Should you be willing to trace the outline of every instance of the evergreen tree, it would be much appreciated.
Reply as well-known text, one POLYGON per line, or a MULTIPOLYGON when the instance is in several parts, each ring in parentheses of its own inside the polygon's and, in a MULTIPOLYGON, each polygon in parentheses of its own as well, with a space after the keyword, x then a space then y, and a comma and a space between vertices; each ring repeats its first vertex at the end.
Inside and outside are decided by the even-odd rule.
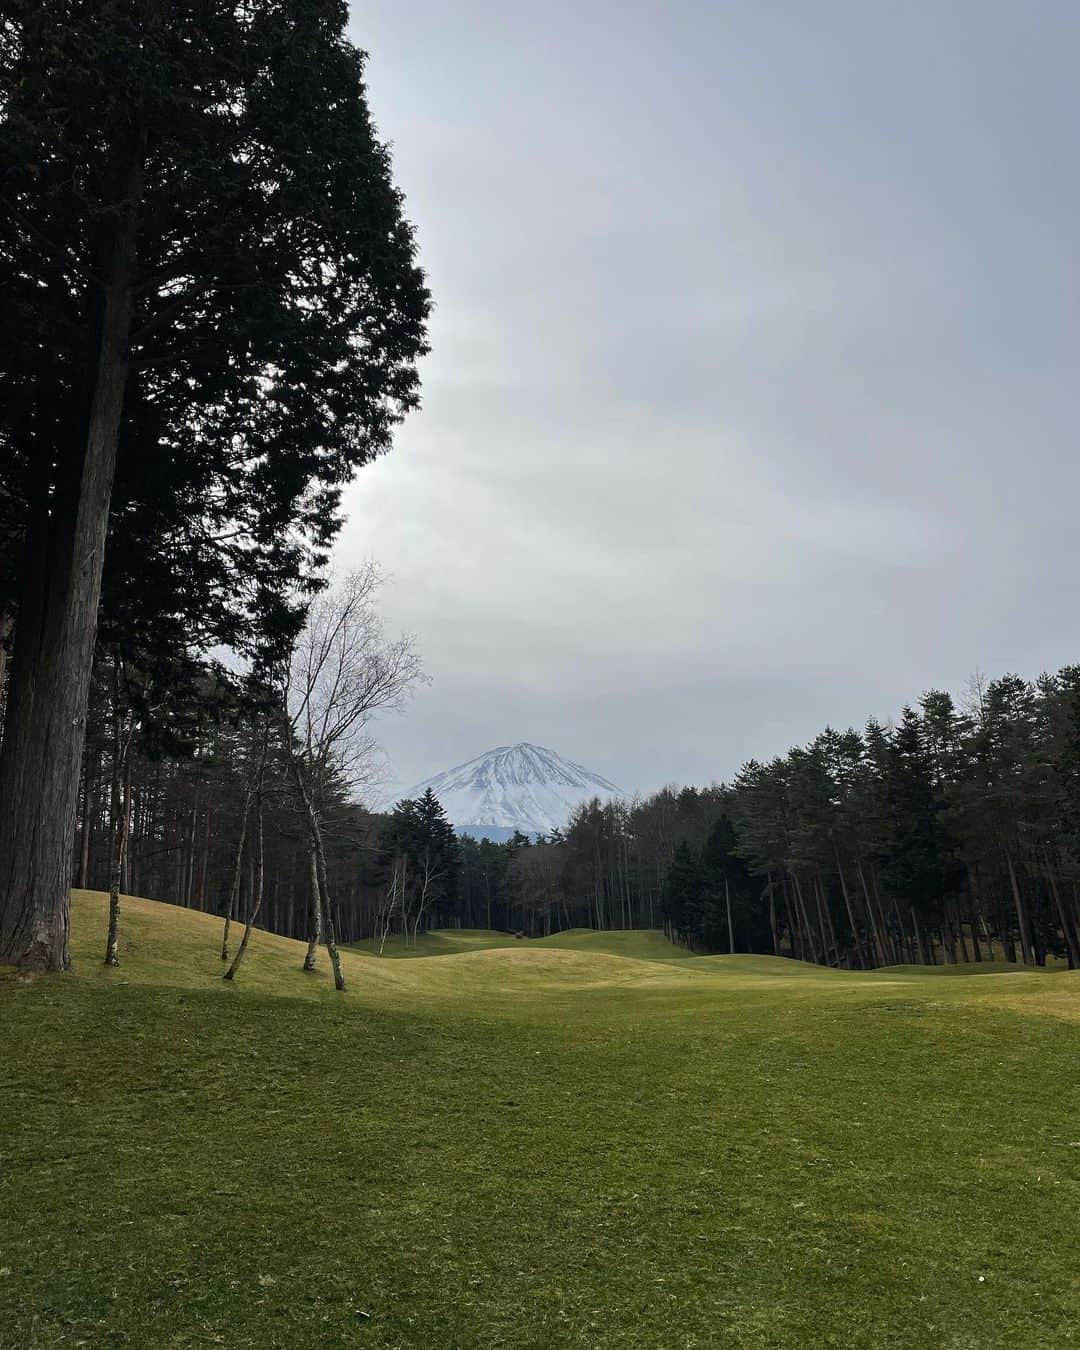
POLYGON ((663 912, 666 926, 681 941, 689 946, 700 926, 706 900, 707 886, 705 874, 699 855, 688 842, 678 844, 666 879, 663 898, 663 912))
POLYGON ((69 860, 107 534, 111 541, 106 597, 116 642, 156 625, 152 647, 227 641, 281 657, 303 616, 288 594, 310 580, 338 523, 339 492, 355 468, 388 446, 394 423, 415 403, 428 300, 387 158, 370 125, 362 79, 363 57, 344 37, 347 10, 342 0, 179 0, 165 7, 152 0, 14 0, 0 48, 0 161, 8 210, 0 227, 0 284, 8 302, 0 332, 0 442, 6 490, 0 502, 0 546, 11 552, 12 520, 26 519, 20 534, 17 595, 0 597, 17 614, 0 774, 0 960, 50 969, 66 966, 69 860))

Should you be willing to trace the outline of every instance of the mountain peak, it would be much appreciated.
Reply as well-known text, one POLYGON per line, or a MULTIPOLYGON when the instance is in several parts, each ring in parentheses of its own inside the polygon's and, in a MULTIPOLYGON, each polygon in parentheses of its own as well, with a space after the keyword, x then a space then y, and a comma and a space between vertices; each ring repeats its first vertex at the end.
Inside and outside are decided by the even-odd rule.
POLYGON ((475 835, 505 836, 517 829, 527 834, 546 833, 565 824, 575 807, 595 796, 605 800, 622 794, 612 782, 543 746, 524 741, 513 745, 497 746, 464 763, 417 784, 405 794, 409 799, 421 795, 430 786, 458 831, 475 835))

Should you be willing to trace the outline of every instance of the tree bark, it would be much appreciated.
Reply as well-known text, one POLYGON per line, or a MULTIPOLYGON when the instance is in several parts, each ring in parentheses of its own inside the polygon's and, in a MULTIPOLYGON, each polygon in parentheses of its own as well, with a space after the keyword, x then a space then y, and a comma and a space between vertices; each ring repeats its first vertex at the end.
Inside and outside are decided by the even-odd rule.
POLYGON ((773 954, 779 957, 779 947, 774 884, 771 870, 768 875, 769 916, 773 947, 773 954))
POLYGON ((859 933, 855 919, 854 912, 846 882, 846 878, 840 860, 838 850, 835 854, 840 883, 845 906, 852 932, 856 955, 860 964, 864 969, 868 964, 865 954, 864 945, 859 933))
POLYGON ((96 799, 97 789, 96 774, 91 777, 90 766, 86 763, 84 755, 83 817, 80 838, 80 854, 77 884, 80 889, 86 889, 88 885, 90 849, 92 826, 97 807, 96 799))
POLYGON ((862 892, 864 911, 869 921, 869 944, 874 967, 888 965, 888 955, 879 926, 874 904, 867 885, 861 858, 856 857, 856 866, 862 892))
POLYGON ((260 788, 257 799, 255 837, 252 884, 244 930, 236 955, 222 978, 227 981, 234 981, 249 944, 252 931, 262 905, 264 886, 264 838, 262 793, 260 788))
POLYGON ((1062 931, 1066 946, 1069 969, 1076 969, 1080 964, 1080 944, 1067 907, 1063 899, 1052 862, 1048 860, 1048 878, 1050 888, 1058 913, 1062 931))
POLYGON ((46 484, 28 527, 22 562, 23 576, 5 732, 0 757, 0 962, 43 972, 69 969, 69 912, 80 761, 84 750, 88 694, 116 453, 129 369, 128 353, 136 243, 136 207, 142 191, 143 137, 128 149, 117 205, 119 218, 112 238, 98 339, 98 355, 85 443, 53 499, 46 484))
POLYGON ((322 940, 322 914, 315 847, 313 842, 309 845, 310 883, 310 936, 302 970, 313 973, 317 967, 317 952, 322 940))
POLYGON ((244 809, 230 889, 228 904, 224 918, 221 954, 222 961, 229 961, 229 946, 232 920, 237 917, 237 907, 241 882, 243 861, 247 830, 247 823, 251 800, 245 798, 244 809))
POLYGON ((1018 923, 1021 949, 1024 964, 1034 964, 1028 920, 1023 898, 1019 886, 1010 850, 1006 850, 1005 854, 1011 889, 1018 923))
POLYGON ((316 814, 312 813, 311 820, 317 867, 317 872, 322 910, 324 938, 331 965, 336 990, 344 992, 346 985, 335 935, 335 928, 328 884, 325 856, 321 828, 316 814))
POLYGON ((110 872, 110 896, 106 950, 104 962, 106 966, 118 966, 118 937, 120 910, 120 898, 127 845, 130 831, 132 786, 129 753, 135 726, 133 718, 126 734, 122 738, 118 721, 112 776, 111 807, 114 816, 113 845, 110 872))
POLYGON ((729 880, 725 873, 725 893, 726 911, 729 945, 729 955, 734 955, 734 935, 729 880))
POLYGON ((331 964, 335 987, 339 991, 344 991, 346 986, 336 941, 334 921, 328 883, 322 832, 318 813, 311 789, 297 755, 293 753, 292 762, 294 777, 307 816, 314 867, 315 896, 321 912, 322 930, 331 964))

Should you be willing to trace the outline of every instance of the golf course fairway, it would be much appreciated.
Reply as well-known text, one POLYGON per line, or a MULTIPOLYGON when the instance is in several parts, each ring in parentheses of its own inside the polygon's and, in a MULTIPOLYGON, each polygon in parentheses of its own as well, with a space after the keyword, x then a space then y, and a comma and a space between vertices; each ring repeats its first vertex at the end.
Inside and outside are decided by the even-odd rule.
POLYGON ((427 1350, 570 1347, 941 1347, 964 1350, 1080 1345, 1080 973, 981 967, 836 972, 773 957, 689 957, 655 932, 573 933, 531 942, 496 933, 435 932, 406 953, 398 940, 380 958, 371 944, 343 953, 348 991, 334 993, 323 952, 317 975, 302 974, 303 945, 257 931, 235 986, 221 981, 220 919, 150 901, 124 899, 119 969, 102 967, 107 897, 75 892, 71 974, 30 979, 0 974, 0 1347, 371 1347, 427 1350))

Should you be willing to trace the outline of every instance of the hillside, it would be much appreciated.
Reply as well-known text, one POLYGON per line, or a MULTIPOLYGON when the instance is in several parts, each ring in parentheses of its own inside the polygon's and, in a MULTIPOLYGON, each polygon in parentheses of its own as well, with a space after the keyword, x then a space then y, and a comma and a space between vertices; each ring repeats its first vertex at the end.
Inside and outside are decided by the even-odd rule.
POLYGON ((1080 1314, 1074 1254, 1080 1235, 1077 1052, 1080 1047, 1080 975, 1029 971, 939 978, 918 970, 855 975, 769 958, 686 958, 652 934, 571 933, 532 943, 487 933, 434 933, 422 959, 392 960, 346 951, 347 995, 299 972, 301 945, 258 932, 238 986, 221 982, 216 919, 137 899, 125 902, 123 966, 103 970, 104 897, 77 893, 73 916, 74 974, 25 982, 0 977, 0 1346, 461 1347, 1007 1347, 1064 1345, 1080 1314))

